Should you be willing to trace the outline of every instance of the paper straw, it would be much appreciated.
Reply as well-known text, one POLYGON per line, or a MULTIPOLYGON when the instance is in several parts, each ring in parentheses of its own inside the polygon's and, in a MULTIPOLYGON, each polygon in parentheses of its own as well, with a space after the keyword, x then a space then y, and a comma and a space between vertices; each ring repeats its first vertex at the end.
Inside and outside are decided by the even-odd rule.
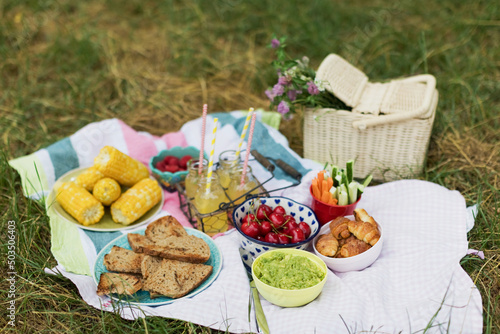
POLYGON ((253 113, 252 116, 250 130, 247 145, 245 158, 240 182, 240 186, 243 186, 246 174, 248 163, 250 152, 253 136, 254 129, 256 118, 256 113, 253 113))
POLYGON ((204 150, 204 144, 206 128, 207 107, 207 104, 203 104, 202 124, 201 143, 200 149, 199 160, 198 174, 202 173, 203 166, 204 150))
POLYGON ((254 108, 250 108, 248 113, 246 119, 240 138, 240 141, 237 149, 235 155, 235 159, 233 163, 233 166, 236 165, 240 155, 242 145, 244 141, 246 134, 250 121, 251 118, 254 113, 254 108))
POLYGON ((214 124, 213 131, 212 135, 211 148, 209 156, 208 170, 207 174, 207 178, 206 193, 208 194, 210 191, 211 184, 211 180, 213 169, 214 152, 216 136, 218 118, 214 118, 214 124))

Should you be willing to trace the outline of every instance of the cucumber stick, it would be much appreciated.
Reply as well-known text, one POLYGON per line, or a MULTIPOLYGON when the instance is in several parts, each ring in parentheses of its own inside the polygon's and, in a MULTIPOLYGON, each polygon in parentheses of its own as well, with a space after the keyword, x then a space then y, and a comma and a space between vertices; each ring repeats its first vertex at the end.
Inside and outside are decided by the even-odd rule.
POLYGON ((358 189, 358 184, 356 181, 352 181, 354 182, 349 183, 348 187, 349 203, 350 204, 354 203, 357 201, 358 195, 357 197, 358 189))
POLYGON ((342 191, 339 196, 338 201, 338 205, 348 205, 348 195, 346 191, 342 191))
POLYGON ((326 163, 324 169, 333 179, 333 186, 329 191, 332 195, 332 197, 338 199, 338 205, 347 205, 356 202, 364 192, 365 189, 372 180, 372 175, 368 175, 365 179, 362 184, 354 180, 354 160, 350 160, 346 162, 346 168, 342 169, 335 165, 334 164, 326 163))

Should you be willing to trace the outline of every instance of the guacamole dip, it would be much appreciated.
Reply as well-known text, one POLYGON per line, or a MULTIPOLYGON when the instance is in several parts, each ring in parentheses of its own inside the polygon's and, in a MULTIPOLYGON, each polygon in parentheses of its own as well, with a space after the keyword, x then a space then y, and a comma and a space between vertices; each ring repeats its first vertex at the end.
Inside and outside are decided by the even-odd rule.
POLYGON ((303 256, 281 252, 273 252, 268 256, 262 256, 254 266, 254 274, 263 282, 271 286, 282 289, 295 290, 311 287, 317 284, 323 280, 326 274, 315 262, 308 258, 303 256))

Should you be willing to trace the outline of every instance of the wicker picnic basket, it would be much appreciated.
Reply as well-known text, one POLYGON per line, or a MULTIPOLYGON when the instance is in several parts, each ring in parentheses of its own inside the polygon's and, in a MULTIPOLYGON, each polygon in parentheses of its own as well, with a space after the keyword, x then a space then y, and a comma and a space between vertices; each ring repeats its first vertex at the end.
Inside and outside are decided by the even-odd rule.
POLYGON ((370 174, 377 180, 392 180, 413 177, 421 173, 424 165, 435 115, 438 98, 435 78, 431 75, 420 75, 402 79, 398 79, 385 83, 371 83, 364 73, 337 55, 331 54, 325 58, 318 69, 316 78, 324 82, 328 90, 350 107, 353 111, 330 109, 306 109, 304 116, 304 157, 324 163, 330 162, 342 167, 348 160, 355 159, 354 177, 363 178, 370 174))

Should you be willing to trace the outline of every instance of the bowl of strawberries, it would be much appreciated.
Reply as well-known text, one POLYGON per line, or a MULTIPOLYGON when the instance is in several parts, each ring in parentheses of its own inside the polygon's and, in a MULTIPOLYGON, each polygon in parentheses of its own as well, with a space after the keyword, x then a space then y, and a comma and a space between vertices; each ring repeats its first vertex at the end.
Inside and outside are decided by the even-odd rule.
POLYGON ((172 148, 160 151, 157 155, 151 158, 149 164, 150 169, 153 175, 167 190, 171 192, 175 191, 175 184, 184 182, 188 173, 187 166, 189 161, 193 159, 199 159, 200 150, 192 146, 184 147, 177 146, 172 148))
POLYGON ((263 253, 269 250, 287 248, 306 249, 319 232, 320 226, 315 214, 309 207, 285 197, 273 196, 268 197, 254 197, 247 200, 234 209, 232 214, 234 225, 240 235, 240 247, 242 248, 254 258, 263 253))

